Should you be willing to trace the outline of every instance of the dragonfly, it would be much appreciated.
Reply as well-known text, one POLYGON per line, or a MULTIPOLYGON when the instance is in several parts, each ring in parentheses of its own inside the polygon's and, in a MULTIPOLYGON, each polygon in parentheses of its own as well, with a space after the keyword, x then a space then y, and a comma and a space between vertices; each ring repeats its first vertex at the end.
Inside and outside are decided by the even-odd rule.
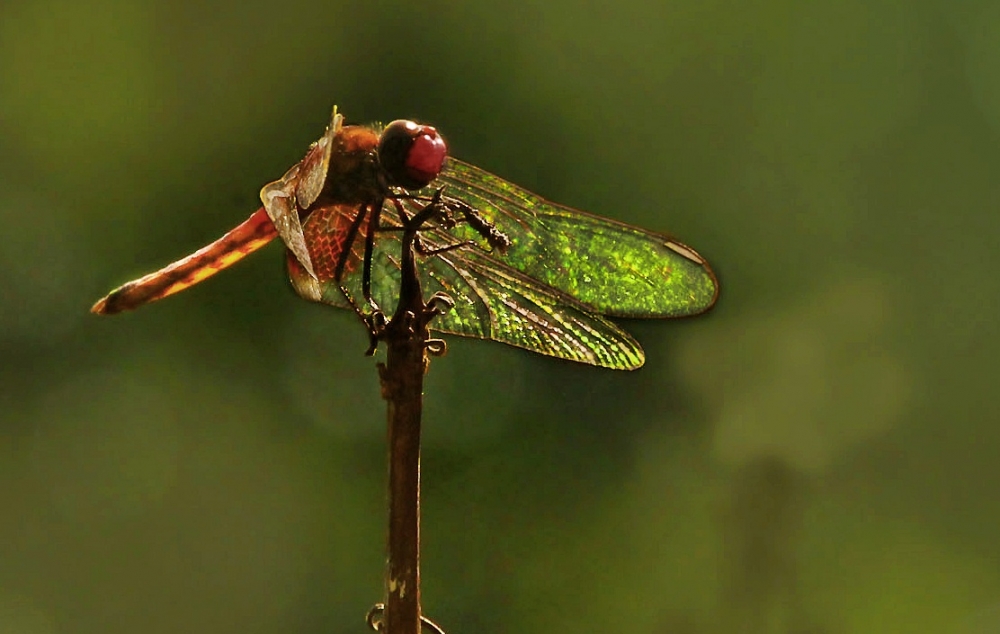
POLYGON ((720 284, 707 261, 692 248, 666 235, 553 203, 483 169, 449 156, 446 143, 434 127, 400 119, 384 126, 347 125, 335 106, 330 123, 302 160, 260 191, 262 207, 221 238, 173 264, 116 288, 92 307, 94 314, 116 314, 167 297, 206 279, 280 236, 286 248, 286 265, 293 290, 307 300, 353 310, 371 327, 373 316, 394 305, 399 291, 402 230, 407 220, 434 206, 415 238, 420 286, 429 292, 450 298, 449 309, 435 316, 429 325, 432 331, 501 342, 541 354, 600 367, 625 370, 641 367, 646 359, 639 343, 611 319, 616 318, 673 318, 702 314, 714 306, 720 284))

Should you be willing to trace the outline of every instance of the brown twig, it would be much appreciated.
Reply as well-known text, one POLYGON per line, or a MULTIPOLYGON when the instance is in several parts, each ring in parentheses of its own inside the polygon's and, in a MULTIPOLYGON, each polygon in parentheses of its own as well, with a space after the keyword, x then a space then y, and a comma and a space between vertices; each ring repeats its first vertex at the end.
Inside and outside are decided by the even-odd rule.
POLYGON ((421 622, 419 559, 419 509, 420 443, 423 378, 428 368, 428 352, 441 353, 444 343, 430 339, 427 323, 451 301, 438 295, 426 303, 423 299, 414 256, 414 242, 419 228, 436 210, 440 197, 436 195, 426 208, 405 223, 400 264, 401 276, 399 303, 390 321, 376 336, 387 344, 387 363, 379 365, 382 394, 388 405, 389 488, 388 557, 386 575, 386 606, 379 630, 387 634, 420 634, 421 622))

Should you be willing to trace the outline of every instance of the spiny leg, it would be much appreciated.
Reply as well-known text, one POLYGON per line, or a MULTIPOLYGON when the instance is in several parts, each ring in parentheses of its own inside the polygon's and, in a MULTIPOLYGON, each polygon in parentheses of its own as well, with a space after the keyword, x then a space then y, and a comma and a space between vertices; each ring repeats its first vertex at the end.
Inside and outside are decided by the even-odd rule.
POLYGON ((347 235, 345 239, 344 246, 340 254, 335 268, 334 279, 339 283, 342 281, 344 272, 351 253, 353 244, 357 236, 360 226, 368 212, 368 205, 362 204, 359 208, 356 216, 349 227, 347 235))
POLYGON ((365 239, 365 245, 362 272, 362 293, 371 308, 370 316, 364 321, 369 327, 370 345, 366 352, 367 356, 372 356, 376 350, 378 341, 385 329, 387 322, 384 314, 372 296, 371 287, 372 267, 375 236, 385 199, 380 199, 371 205, 365 239))
POLYGON ((366 231, 364 257, 362 275, 362 292, 364 297, 371 307, 374 313, 380 310, 371 293, 371 272, 373 258, 375 237, 379 223, 384 202, 384 199, 379 199, 371 207, 368 225, 366 231))
MULTIPOLYGON (((374 354, 377 346, 377 342, 386 324, 386 319, 378 307, 370 298, 370 283, 367 289, 362 288, 373 310, 369 313, 363 311, 344 284, 343 279, 348 260, 353 252, 353 246, 361 226, 367 216, 373 215, 371 206, 363 203, 359 206, 358 211, 348 230, 344 243, 344 247, 338 257, 334 272, 334 279, 337 283, 340 292, 350 306, 369 330, 370 344, 365 354, 369 356, 374 354)), ((371 261, 366 242, 366 257, 363 263, 363 278, 370 278, 370 271, 371 261)))
MULTIPOLYGON (((495 226, 493 222, 483 217, 479 211, 461 199, 443 195, 444 187, 440 187, 432 197, 408 195, 399 196, 393 200, 405 224, 406 216, 399 199, 407 199, 417 201, 432 201, 436 199, 440 202, 440 222, 445 229, 451 229, 463 220, 493 248, 504 254, 511 244, 509 237, 495 226), (461 215, 460 220, 455 218, 455 213, 461 215)), ((418 243, 417 250, 422 253, 418 243)))
POLYGON ((357 304, 348 290, 342 283, 344 272, 361 224, 368 213, 368 205, 362 204, 358 207, 358 212, 350 226, 334 271, 334 280, 338 285, 339 290, 350 306, 362 321, 372 330, 372 325, 370 321, 370 316, 365 314, 357 304))
POLYGON ((449 197, 445 204, 448 211, 457 211, 461 213, 467 224, 474 230, 493 248, 503 253, 510 247, 511 242, 508 236, 498 229, 495 224, 482 216, 480 212, 461 200, 449 197))
MULTIPOLYGON (((466 246, 476 246, 475 242, 471 241, 464 241, 440 247, 426 247, 418 231, 414 238, 414 248, 419 255, 426 256, 431 256, 450 251, 466 246)), ((405 230, 406 226, 410 219, 404 207, 398 198, 393 198, 392 201, 404 226, 399 228, 393 227, 383 229, 385 230, 405 230)), ((450 228, 455 226, 450 217, 445 217, 445 228, 450 228)), ((433 199, 429 199, 428 205, 435 204, 433 199)), ((439 206, 439 210, 445 210, 444 206, 439 206)))

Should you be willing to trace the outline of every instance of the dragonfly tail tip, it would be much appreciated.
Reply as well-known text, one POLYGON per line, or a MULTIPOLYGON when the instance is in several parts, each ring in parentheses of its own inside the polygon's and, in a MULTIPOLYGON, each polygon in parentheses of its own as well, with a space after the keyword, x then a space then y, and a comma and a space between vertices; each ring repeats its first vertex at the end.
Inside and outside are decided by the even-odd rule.
POLYGON ((106 306, 107 306, 106 298, 103 298, 98 301, 90 308, 90 312, 94 314, 100 315, 107 314, 106 306))
POLYGON ((117 295, 113 293, 100 299, 90 308, 90 313, 98 315, 112 315, 120 312, 124 309, 115 301, 117 295))

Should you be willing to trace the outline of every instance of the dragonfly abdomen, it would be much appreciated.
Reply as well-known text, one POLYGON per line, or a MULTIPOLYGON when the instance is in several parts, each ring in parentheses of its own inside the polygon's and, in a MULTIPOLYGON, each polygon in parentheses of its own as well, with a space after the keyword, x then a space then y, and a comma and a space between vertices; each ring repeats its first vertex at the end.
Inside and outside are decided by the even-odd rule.
POLYGON ((99 301, 91 308, 91 312, 97 314, 113 314, 133 309, 176 293, 202 281, 235 263, 269 242, 278 234, 265 209, 261 208, 245 221, 217 240, 194 253, 155 272, 121 286, 99 301))

